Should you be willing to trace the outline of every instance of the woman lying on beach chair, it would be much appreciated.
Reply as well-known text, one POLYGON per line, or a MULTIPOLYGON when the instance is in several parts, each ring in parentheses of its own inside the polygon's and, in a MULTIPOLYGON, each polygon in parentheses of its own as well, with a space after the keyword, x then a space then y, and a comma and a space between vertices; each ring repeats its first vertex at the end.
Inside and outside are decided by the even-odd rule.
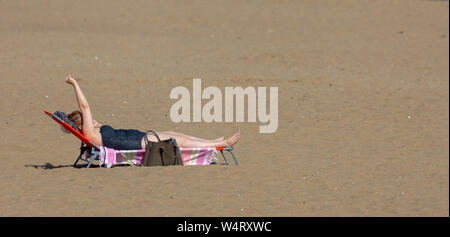
MULTIPOLYGON (((157 142, 157 138, 153 135, 149 134, 133 129, 115 129, 108 125, 102 125, 93 120, 91 111, 88 103, 76 80, 71 77, 69 74, 64 81, 73 86, 76 96, 80 111, 76 110, 68 115, 69 119, 74 122, 84 136, 99 146, 103 146, 118 150, 138 150, 147 148, 144 136, 147 136, 148 141, 157 142)), ((221 137, 213 140, 209 140, 170 131, 161 131, 157 133, 162 141, 163 140, 174 138, 180 147, 191 148, 216 147, 231 147, 239 141, 240 137, 240 131, 237 132, 232 136, 227 139, 221 137)))

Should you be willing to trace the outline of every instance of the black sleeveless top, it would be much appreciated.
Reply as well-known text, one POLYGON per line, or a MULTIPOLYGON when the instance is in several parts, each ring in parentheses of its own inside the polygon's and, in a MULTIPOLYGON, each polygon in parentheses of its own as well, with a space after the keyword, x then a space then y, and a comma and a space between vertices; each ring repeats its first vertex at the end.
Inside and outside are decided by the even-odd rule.
POLYGON ((138 150, 142 149, 141 142, 142 138, 147 134, 138 130, 132 129, 114 129, 108 125, 104 125, 100 127, 100 134, 101 132, 103 146, 117 150, 138 150))

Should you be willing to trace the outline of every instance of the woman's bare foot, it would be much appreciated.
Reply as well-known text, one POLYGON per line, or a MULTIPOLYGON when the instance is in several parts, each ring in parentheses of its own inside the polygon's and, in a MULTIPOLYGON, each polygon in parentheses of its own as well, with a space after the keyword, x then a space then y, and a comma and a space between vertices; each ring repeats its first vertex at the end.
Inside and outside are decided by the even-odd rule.
POLYGON ((237 143, 239 141, 240 137, 240 131, 239 131, 225 141, 226 147, 231 147, 237 143))

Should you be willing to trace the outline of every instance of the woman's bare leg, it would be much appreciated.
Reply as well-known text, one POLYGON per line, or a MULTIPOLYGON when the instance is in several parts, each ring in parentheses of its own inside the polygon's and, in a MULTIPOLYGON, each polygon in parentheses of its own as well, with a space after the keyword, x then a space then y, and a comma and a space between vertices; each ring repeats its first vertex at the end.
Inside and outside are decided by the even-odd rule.
POLYGON ((224 136, 214 139, 204 139, 192 136, 185 134, 180 133, 171 131, 164 131, 161 133, 171 134, 175 136, 185 136, 191 139, 201 141, 212 141, 210 140, 217 141, 222 141, 224 140, 224 136))
POLYGON ((199 147, 231 147, 237 143, 239 141, 240 137, 240 131, 239 131, 229 138, 228 139, 219 141, 215 140, 202 140, 190 139, 184 140, 182 141, 182 145, 179 144, 180 147, 189 147, 194 148, 199 147))
MULTIPOLYGON (((225 140, 210 140, 202 139, 187 135, 179 133, 168 131, 162 132, 157 132, 161 140, 166 140, 172 137, 172 138, 176 139, 177 143, 180 147, 192 148, 211 147, 230 147, 239 141, 240 137, 240 131, 239 131, 231 137, 225 140)), ((149 141, 156 141, 156 136, 148 134, 147 137, 149 141)))
POLYGON ((223 136, 215 139, 212 139, 216 141, 221 141, 225 140, 225 137, 223 136))

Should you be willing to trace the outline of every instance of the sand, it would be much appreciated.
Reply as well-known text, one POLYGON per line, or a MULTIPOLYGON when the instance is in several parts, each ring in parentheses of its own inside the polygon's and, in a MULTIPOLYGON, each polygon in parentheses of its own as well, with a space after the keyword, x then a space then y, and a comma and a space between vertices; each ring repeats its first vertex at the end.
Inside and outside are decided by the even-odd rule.
POLYGON ((362 1, 358 0, 298 1, 52 1, 0 1, 0 8, 0 150, 0 216, 326 216, 449 216, 449 3, 445 1, 401 0, 362 1), (72 164, 78 154, 80 142, 74 136, 63 134, 55 123, 44 114, 43 110, 71 112, 77 108, 74 91, 63 79, 69 73, 78 79, 97 121, 119 128, 171 130, 205 138, 229 136, 240 129, 242 138, 235 148, 241 166, 220 164, 206 167, 155 167, 73 168, 72 164), (177 86, 192 88, 192 78, 202 78, 202 87, 279 87, 279 124, 276 133, 259 134, 260 122, 200 123, 173 123, 170 118, 170 109, 175 101, 169 98, 170 91, 177 86))

